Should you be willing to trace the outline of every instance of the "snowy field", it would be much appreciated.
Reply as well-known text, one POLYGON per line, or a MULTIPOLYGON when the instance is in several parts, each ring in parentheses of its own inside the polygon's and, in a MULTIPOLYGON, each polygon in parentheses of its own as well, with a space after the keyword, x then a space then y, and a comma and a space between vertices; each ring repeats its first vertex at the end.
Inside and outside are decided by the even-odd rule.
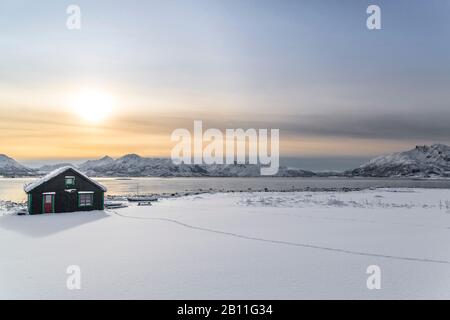
POLYGON ((240 193, 210 194, 163 200, 150 207, 132 207, 103 212, 90 212, 34 216, 0 216, 0 299, 28 298, 87 299, 97 298, 202 299, 256 299, 353 298, 369 299, 390 298, 450 298, 450 189, 380 189, 354 192, 240 193), (66 267, 77 264, 81 269, 81 290, 68 290, 66 286, 66 267), (381 290, 368 290, 366 268, 371 265, 378 265, 381 269, 381 290))

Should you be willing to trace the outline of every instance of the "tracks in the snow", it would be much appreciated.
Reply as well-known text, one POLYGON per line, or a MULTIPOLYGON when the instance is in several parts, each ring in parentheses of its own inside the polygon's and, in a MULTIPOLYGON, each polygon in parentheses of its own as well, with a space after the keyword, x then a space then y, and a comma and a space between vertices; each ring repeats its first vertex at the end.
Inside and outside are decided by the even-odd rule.
POLYGON ((141 217, 124 215, 112 210, 107 210, 118 216, 125 218, 140 220, 148 220, 168 222, 172 223, 191 229, 233 237, 248 240, 263 242, 282 245, 307 248, 340 253, 363 256, 390 259, 396 260, 444 264, 450 264, 450 261, 446 260, 442 260, 422 258, 388 255, 364 252, 344 249, 317 245, 305 243, 301 243, 288 241, 268 239, 244 235, 230 232, 217 230, 188 224, 174 219, 155 217, 141 217))

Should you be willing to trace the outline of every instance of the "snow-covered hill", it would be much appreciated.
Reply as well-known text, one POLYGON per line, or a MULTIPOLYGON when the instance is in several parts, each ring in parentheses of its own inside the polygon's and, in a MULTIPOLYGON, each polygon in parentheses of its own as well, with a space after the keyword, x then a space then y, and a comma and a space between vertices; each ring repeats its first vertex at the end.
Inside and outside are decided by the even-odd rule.
MULTIPOLYGON (((129 154, 114 160, 107 156, 101 159, 88 161, 78 167, 88 175, 93 176, 130 176, 135 177, 139 176, 146 177, 152 176, 159 177, 193 177, 203 176, 226 177, 253 177, 260 176, 260 167, 257 165, 240 164, 232 165, 188 165, 186 164, 176 165, 172 163, 171 159, 165 158, 147 158, 134 154, 129 154)), ((314 176, 313 172, 297 169, 293 169, 281 167, 277 176, 287 176, 291 177, 302 176, 314 176)))
POLYGON ((377 157, 358 168, 347 172, 349 175, 358 176, 381 177, 450 177, 450 147, 442 144, 436 144, 429 146, 418 146, 411 150, 377 157))
POLYGON ((17 176, 30 175, 34 173, 34 170, 26 167, 22 165, 13 159, 3 154, 0 154, 0 176, 17 176))

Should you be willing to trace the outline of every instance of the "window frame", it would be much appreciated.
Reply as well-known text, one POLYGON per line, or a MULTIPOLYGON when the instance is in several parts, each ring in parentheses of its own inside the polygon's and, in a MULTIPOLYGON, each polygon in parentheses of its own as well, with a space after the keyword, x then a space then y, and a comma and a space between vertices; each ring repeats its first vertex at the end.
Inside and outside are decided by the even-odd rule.
POLYGON ((65 187, 67 188, 74 187, 75 185, 75 176, 65 176, 65 187), (73 182, 69 184, 67 181, 69 180, 70 178, 72 181, 73 182))
POLYGON ((51 194, 44 194, 44 204, 51 204, 53 201, 53 195, 51 194))
POLYGON ((94 192, 78 192, 78 207, 81 208, 92 207, 94 204, 94 192), (86 201, 89 199, 91 201, 86 201), (87 200, 86 197, 89 197, 87 200))

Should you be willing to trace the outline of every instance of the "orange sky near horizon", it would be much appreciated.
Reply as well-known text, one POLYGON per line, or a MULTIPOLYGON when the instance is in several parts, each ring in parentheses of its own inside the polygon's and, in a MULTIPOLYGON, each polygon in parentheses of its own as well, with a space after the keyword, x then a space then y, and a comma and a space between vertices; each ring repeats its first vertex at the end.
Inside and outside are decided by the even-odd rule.
POLYGON ((238 112, 235 107, 228 108, 227 104, 235 106, 240 104, 229 100, 218 100, 216 96, 202 95, 202 98, 183 95, 175 97, 167 93, 152 97, 129 94, 122 91, 106 90, 104 86, 97 92, 107 92, 114 102, 105 118, 98 121, 91 121, 87 115, 94 106, 83 100, 82 107, 71 102, 82 91, 65 87, 55 87, 54 90, 9 91, 0 95, 0 152, 19 160, 75 159, 98 158, 106 155, 117 157, 130 153, 153 157, 170 157, 171 148, 176 144, 169 139, 172 131, 179 128, 186 128, 193 134, 193 120, 203 120, 204 131, 208 128, 229 129, 247 128, 264 129, 280 129, 280 153, 282 157, 353 157, 370 157, 382 154, 412 148, 415 144, 428 143, 430 141, 417 141, 367 138, 361 137, 306 134, 301 133, 302 124, 296 124, 294 120, 302 115, 292 115, 293 122, 286 121, 287 116, 274 113, 269 109, 260 109, 257 117, 247 110, 238 112), (294 127, 294 131, 288 128, 284 130, 286 126, 294 127), (52 95, 52 91, 61 93, 52 95), (300 132, 295 131, 298 125, 300 132))
MULTIPOLYGON (((171 132, 178 128, 187 128, 193 135, 193 120, 210 119, 213 115, 200 116, 196 118, 188 118, 175 117, 162 113, 134 114, 126 114, 118 112, 101 122, 91 123, 75 113, 63 110, 50 110, 46 111, 27 108, 12 110, 5 108, 0 108, 0 130, 2 137, 0 144, 0 152, 19 160, 58 159, 75 159, 98 158, 105 155, 117 157, 130 153, 153 157, 170 157, 171 148, 177 143, 170 141, 171 132)), ((378 139, 361 139, 349 137, 303 136, 285 132, 281 128, 280 133, 280 156, 303 157, 323 156, 328 157, 351 156, 371 156, 411 148, 413 144, 402 141, 393 141, 378 139)), ((241 128, 246 129, 250 127, 238 126, 234 128, 227 125, 233 124, 232 115, 228 115, 227 121, 204 120, 204 130, 216 125, 222 130, 227 128, 234 129, 241 128)), ((241 124, 242 118, 236 124, 241 124)))

